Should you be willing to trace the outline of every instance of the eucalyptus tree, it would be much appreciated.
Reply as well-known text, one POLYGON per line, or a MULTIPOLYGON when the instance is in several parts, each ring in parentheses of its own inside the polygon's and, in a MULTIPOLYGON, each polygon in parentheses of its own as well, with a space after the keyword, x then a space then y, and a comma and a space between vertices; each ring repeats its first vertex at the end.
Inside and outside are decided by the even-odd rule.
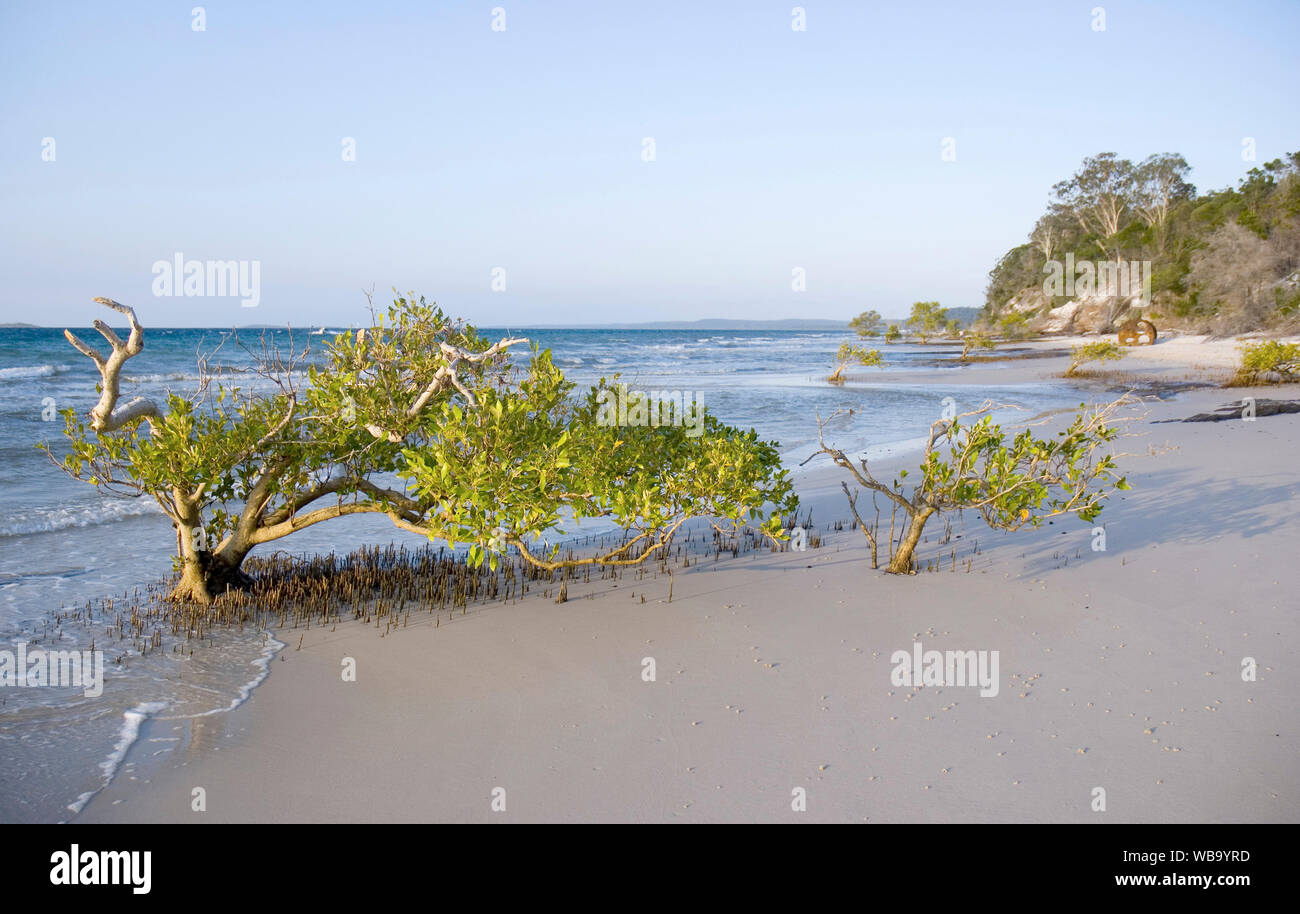
POLYGON ((1073 216, 1085 235, 1097 236, 1104 248, 1109 245, 1117 261, 1121 255, 1115 244, 1116 237, 1131 218, 1137 198, 1137 172, 1131 160, 1121 159, 1114 153, 1106 152, 1085 159, 1080 168, 1071 178, 1057 183, 1052 187, 1056 205, 1073 216))

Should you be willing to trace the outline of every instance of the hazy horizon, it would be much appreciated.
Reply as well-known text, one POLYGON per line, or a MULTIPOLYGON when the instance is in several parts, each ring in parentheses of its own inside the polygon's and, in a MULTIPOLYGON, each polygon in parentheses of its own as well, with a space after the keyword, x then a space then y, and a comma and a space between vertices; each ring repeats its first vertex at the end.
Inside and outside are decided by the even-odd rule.
POLYGON ((937 299, 946 307, 979 307, 988 271, 1005 251, 1024 240, 1056 182, 1070 176, 1086 156, 1109 150, 1135 160, 1157 152, 1181 152, 1199 190, 1232 186, 1249 168, 1300 147, 1294 35, 1300 32, 1300 5, 1275 1, 1228 8, 1211 3, 915 5, 868 9, 849 3, 805 3, 805 32, 793 29, 792 4, 669 3, 633 8, 503 1, 471 7, 211 4, 198 32, 190 4, 10 5, 0 10, 0 190, 7 215, 0 230, 0 322, 84 326, 103 312, 90 299, 105 295, 136 307, 147 327, 362 323, 368 312, 362 290, 413 289, 480 326, 575 325, 694 319, 847 318, 865 309, 901 316, 914 300, 937 299), (153 264, 185 258, 259 264, 257 308, 242 308, 239 297, 155 297, 153 264), (1242 160, 1243 139, 1256 143, 1256 161, 1242 160), (791 289, 795 269, 804 270, 806 291, 791 289), (1105 30, 1094 29, 1096 6, 1105 8, 1105 30))

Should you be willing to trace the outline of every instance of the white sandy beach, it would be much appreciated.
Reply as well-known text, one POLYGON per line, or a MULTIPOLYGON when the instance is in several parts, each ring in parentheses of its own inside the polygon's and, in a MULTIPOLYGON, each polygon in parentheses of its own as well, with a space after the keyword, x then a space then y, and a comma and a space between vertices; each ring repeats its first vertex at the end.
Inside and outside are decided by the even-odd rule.
MULTIPOLYGON (((392 633, 359 623, 277 633, 286 644, 266 681, 235 711, 187 721, 148 722, 118 775, 73 821, 832 822, 1255 822, 1300 820, 1300 674, 1291 658, 1300 648, 1299 413, 1223 423, 1164 424, 1247 396, 1297 398, 1300 387, 1195 391, 1149 403, 1121 462, 1134 489, 1116 494, 1101 515, 1107 550, 1092 551, 1092 525, 1071 517, 1013 535, 990 532, 973 515, 953 525, 953 542, 941 547, 942 519, 931 521, 921 561, 943 556, 942 570, 902 578, 871 570, 860 532, 825 528, 849 517, 836 472, 825 467, 803 475, 800 492, 824 541, 820 548, 698 564, 667 578, 570 585, 570 601, 559 606, 537 592, 519 603, 477 608, 437 627, 426 617, 392 633), (998 650, 999 692, 986 699, 971 687, 898 687, 891 684, 891 655, 920 641, 926 650, 998 650), (1258 663, 1258 681, 1242 681, 1247 656, 1258 663), (795 788, 806 790, 806 813, 791 809, 795 788), (206 812, 192 811, 193 789, 205 791, 206 812), (643 659, 654 658, 656 681, 643 681, 643 659), (355 659, 356 682, 341 676, 345 657, 355 659), (1106 792, 1106 812, 1091 808, 1097 787, 1106 792)), ((1224 346, 1182 338, 1131 354, 1117 369, 1171 380, 1221 369, 1224 346)), ((1034 380, 1061 374, 1064 360, 1050 358, 934 375, 938 385, 1034 380)), ((1081 400, 1105 397, 1092 380, 1081 385, 1081 400)), ((905 453, 872 469, 915 465, 905 453)))
MULTIPOLYGON (((1220 382, 1227 380, 1240 364, 1242 339, 1210 336, 1166 331, 1155 346, 1127 347, 1124 359, 1118 363, 1107 363, 1106 368, 1111 372, 1140 372, 1146 376, 1163 380, 1198 379, 1220 382)), ((1022 344, 1030 348, 1067 348, 1104 339, 1115 343, 1116 334, 1098 336, 1067 336, 1022 344)), ((1284 342, 1300 342, 1296 337, 1281 337, 1284 342)))

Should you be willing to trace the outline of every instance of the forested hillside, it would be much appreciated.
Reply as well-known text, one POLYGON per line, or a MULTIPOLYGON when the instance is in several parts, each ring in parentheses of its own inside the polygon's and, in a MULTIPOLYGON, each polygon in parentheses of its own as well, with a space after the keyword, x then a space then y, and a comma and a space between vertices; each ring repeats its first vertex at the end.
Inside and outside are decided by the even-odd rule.
POLYGON ((1108 152, 1086 159, 1076 174, 1054 186, 1048 210, 1037 220, 1026 242, 1005 253, 991 272, 986 294, 985 322, 1006 329, 1104 331, 1139 312, 1163 325, 1221 334, 1260 329, 1300 330, 1300 155, 1300 151, 1253 168, 1232 188, 1199 194, 1188 178, 1192 169, 1180 154, 1155 154, 1136 164, 1108 152), (1150 301, 1136 292, 1123 300, 1087 292, 1070 294, 1045 282, 1069 256, 1069 263, 1136 264, 1149 261, 1150 301))

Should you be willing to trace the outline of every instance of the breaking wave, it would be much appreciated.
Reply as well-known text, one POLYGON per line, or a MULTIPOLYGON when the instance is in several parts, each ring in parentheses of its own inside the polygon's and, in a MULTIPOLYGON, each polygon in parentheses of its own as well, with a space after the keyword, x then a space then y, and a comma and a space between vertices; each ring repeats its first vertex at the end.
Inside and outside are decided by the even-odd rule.
POLYGON ((159 507, 153 502, 142 499, 104 501, 87 504, 53 507, 35 507, 5 515, 0 520, 0 537, 51 532, 69 528, 97 526, 114 523, 130 517, 161 514, 159 507))

